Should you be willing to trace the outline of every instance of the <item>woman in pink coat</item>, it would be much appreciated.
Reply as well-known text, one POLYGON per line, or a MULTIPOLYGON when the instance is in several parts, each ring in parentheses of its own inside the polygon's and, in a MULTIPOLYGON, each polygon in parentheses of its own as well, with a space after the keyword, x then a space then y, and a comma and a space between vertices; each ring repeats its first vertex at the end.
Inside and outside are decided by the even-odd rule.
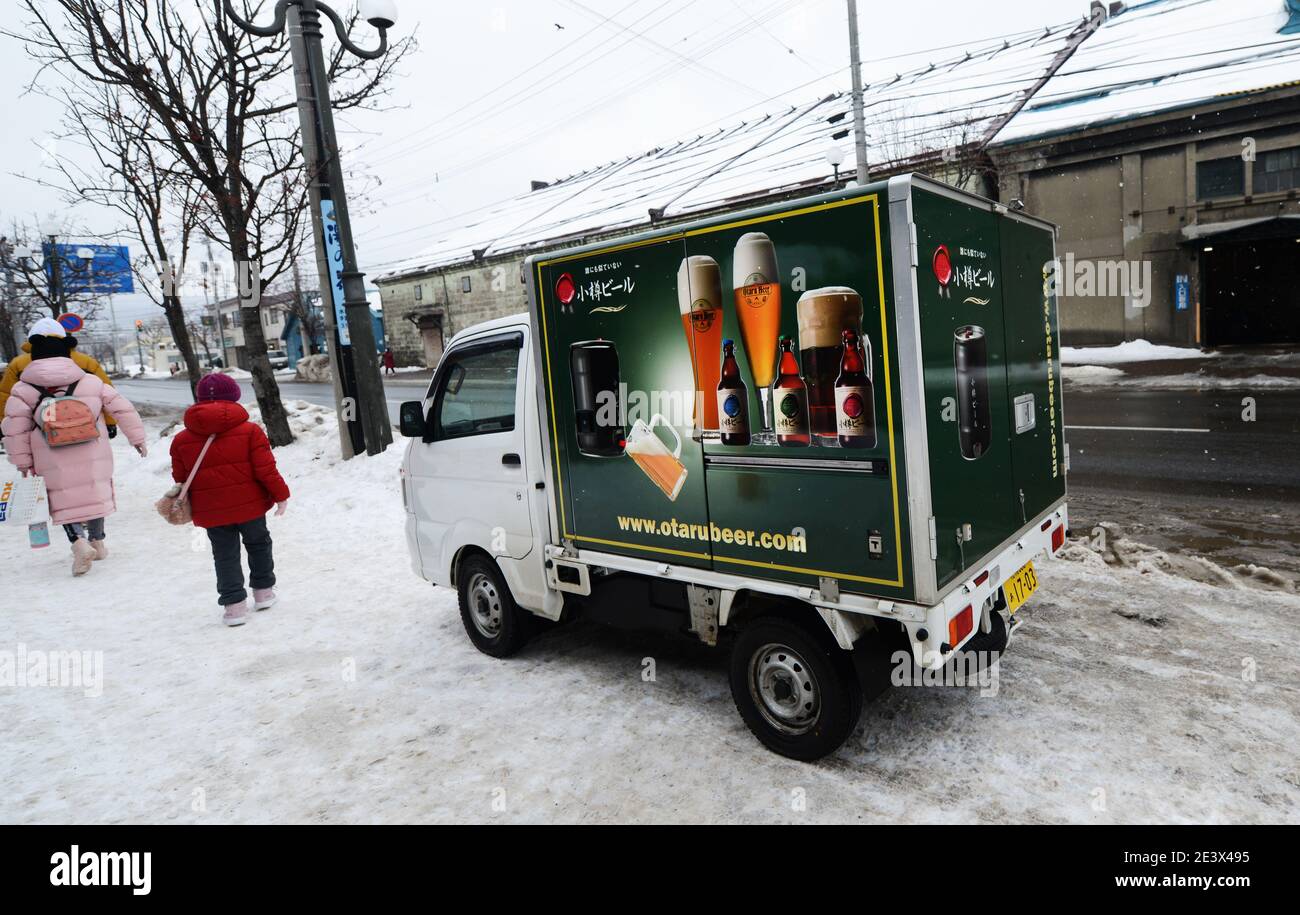
POLYGON ((2 428, 9 460, 25 475, 32 472, 45 480, 52 522, 60 524, 76 538, 72 544, 73 575, 84 575, 94 561, 108 556, 104 541, 104 518, 115 510, 112 451, 103 417, 106 411, 142 457, 146 454, 145 431, 137 411, 125 397, 93 375, 86 374, 68 355, 65 340, 51 336, 32 336, 32 363, 23 371, 5 406, 2 428), (42 395, 37 387, 61 396, 75 383, 74 398, 84 403, 98 419, 99 439, 52 449, 36 426, 34 413, 42 395))

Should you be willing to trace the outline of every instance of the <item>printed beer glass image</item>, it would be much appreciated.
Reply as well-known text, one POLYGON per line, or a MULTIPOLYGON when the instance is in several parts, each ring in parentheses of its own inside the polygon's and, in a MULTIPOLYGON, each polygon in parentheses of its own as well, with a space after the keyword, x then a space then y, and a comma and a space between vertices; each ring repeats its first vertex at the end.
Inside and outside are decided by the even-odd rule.
POLYGON ((755 441, 770 445, 774 440, 771 386, 774 380, 777 356, 777 344, 781 315, 781 291, 775 249, 769 237, 763 232, 750 232, 741 236, 735 247, 733 257, 733 284, 740 334, 754 383, 759 392, 761 415, 761 432, 754 436, 755 441))
POLYGON ((960 450, 965 459, 976 460, 986 452, 991 442, 991 428, 989 412, 989 391, 987 374, 988 354, 984 328, 974 325, 966 325, 955 330, 954 355, 956 378, 960 450))
POLYGON ((863 312, 861 295, 846 287, 825 287, 804 292, 796 304, 801 365, 808 392, 809 416, 812 433, 827 439, 837 438, 835 383, 841 368, 842 335, 844 331, 851 331, 860 338, 863 312))
POLYGON ((723 323, 721 280, 719 266, 713 258, 706 256, 691 256, 682 260, 677 277, 677 289, 681 318, 689 350, 695 385, 695 425, 698 430, 717 430, 719 425, 716 392, 720 375, 719 357, 723 323))
POLYGON ((687 470, 680 460, 682 445, 681 437, 662 415, 655 414, 648 424, 639 418, 634 422, 625 442, 624 451, 650 479, 670 500, 675 501, 686 479, 687 470), (660 425, 671 433, 675 441, 675 447, 671 452, 653 430, 660 425))

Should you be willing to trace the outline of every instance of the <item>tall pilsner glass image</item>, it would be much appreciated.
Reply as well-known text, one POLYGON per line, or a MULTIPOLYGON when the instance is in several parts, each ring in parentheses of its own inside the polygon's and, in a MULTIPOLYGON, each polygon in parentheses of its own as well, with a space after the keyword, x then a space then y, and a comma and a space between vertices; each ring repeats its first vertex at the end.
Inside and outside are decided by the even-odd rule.
POLYGON ((719 426, 717 391, 720 378, 723 319, 721 282, 719 264, 709 256, 691 256, 682 260, 677 277, 677 290, 683 327, 689 349, 695 388, 695 425, 698 430, 717 430, 719 426))
POLYGON ((770 444, 774 442, 771 386, 775 376, 777 345, 781 316, 781 290, 775 249, 769 237, 763 232, 750 232, 741 236, 735 246, 733 258, 733 283, 740 334, 754 383, 760 397, 761 431, 754 437, 755 443, 770 444))

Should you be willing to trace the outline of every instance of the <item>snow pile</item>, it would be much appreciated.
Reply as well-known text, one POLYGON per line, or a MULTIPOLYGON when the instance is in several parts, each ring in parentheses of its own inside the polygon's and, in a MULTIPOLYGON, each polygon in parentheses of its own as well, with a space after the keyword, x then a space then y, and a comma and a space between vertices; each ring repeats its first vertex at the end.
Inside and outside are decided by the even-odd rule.
POLYGON ((250 380, 253 376, 249 371, 235 367, 229 367, 216 370, 236 380, 250 380))
POLYGON ((1275 588, 1258 573, 1221 575, 1139 548, 1111 529, 1105 555, 1086 541, 1071 541, 1066 561, 1036 562, 1041 582, 990 695, 963 688, 899 688, 868 706, 859 732, 830 760, 809 766, 771 755, 753 740, 736 714, 726 685, 726 655, 689 642, 620 634, 582 623, 553 627, 508 662, 476 653, 463 632, 453 592, 431 588, 408 568, 399 484, 400 444, 380 457, 340 461, 335 420, 328 410, 300 402, 288 404, 297 442, 275 453, 293 493, 286 516, 270 518, 282 602, 237 630, 220 626, 209 546, 201 531, 165 526, 151 507, 170 482, 166 438, 154 436, 145 461, 116 439, 118 512, 107 521, 111 556, 80 580, 70 577, 66 544, 32 553, 20 539, 0 541, 0 579, 5 586, 0 657, 0 822, 740 821, 757 822, 1300 822, 1300 725, 1294 712, 1298 659, 1287 635, 1300 611, 1300 596, 1275 588), (102 653, 100 689, 14 683, 14 659, 52 651, 102 653))
POLYGON ((1083 385, 1106 384, 1124 379, 1127 375, 1123 370, 1114 368, 1091 365, 1070 365, 1062 364, 1062 376, 1064 380, 1076 385, 1083 385))
POLYGON ((1096 347, 1081 347, 1063 346, 1060 351, 1060 359, 1063 365, 1110 365, 1150 361, 1211 358, 1216 355, 1193 348, 1154 344, 1142 339, 1138 339, 1110 346, 1096 347))

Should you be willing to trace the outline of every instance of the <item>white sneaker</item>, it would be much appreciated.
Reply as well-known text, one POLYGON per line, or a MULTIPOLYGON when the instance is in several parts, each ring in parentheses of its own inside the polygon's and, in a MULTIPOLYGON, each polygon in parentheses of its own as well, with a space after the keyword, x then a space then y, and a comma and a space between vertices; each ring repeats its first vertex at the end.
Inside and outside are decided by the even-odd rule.
POLYGON ((253 609, 257 611, 261 611, 269 608, 277 602, 278 597, 275 591, 270 588, 265 589, 253 589, 254 604, 253 609))

